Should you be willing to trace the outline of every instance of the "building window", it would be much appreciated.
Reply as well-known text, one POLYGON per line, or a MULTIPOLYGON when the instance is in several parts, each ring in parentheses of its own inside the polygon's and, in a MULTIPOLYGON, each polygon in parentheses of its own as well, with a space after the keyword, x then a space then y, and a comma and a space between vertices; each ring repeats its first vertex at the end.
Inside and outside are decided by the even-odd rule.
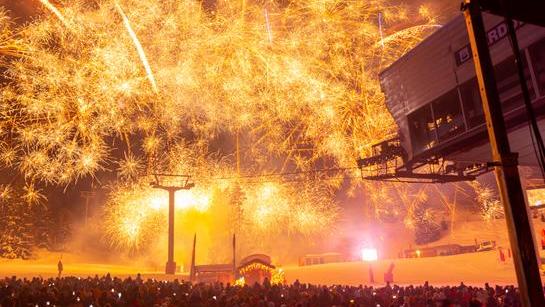
MULTIPOLYGON (((494 66, 497 87, 504 112, 508 112, 524 105, 518 74, 517 67, 514 61, 514 57, 512 56, 494 66)), ((477 79, 474 78, 460 85, 460 93, 462 100, 463 109, 465 113, 467 124, 469 129, 479 126, 485 123, 479 89, 477 79)), ((523 52, 522 56, 525 76, 530 94, 532 100, 536 98, 536 93, 533 86, 527 60, 523 52)), ((545 83, 545 71, 543 77, 545 83)), ((545 70, 545 66, 541 68, 545 70)))
POLYGON ((541 40, 528 48, 530 55, 534 72, 538 86, 539 90, 541 96, 545 96, 545 40, 541 40))
MULTIPOLYGON (((497 87, 500 97, 501 103, 502 101, 503 112, 507 112, 524 105, 522 93, 519 80, 517 66, 513 56, 511 56, 506 59, 495 66, 495 72, 497 87)), ((535 99, 536 95, 532 83, 527 60, 524 53, 521 54, 524 68, 524 74, 529 90, 531 99, 535 99)))
POLYGON ((432 117, 431 106, 432 105, 428 104, 419 109, 410 114, 409 114, 408 118, 410 135, 411 135, 411 142, 413 150, 413 154, 417 154, 422 152, 436 145, 437 142, 435 125, 432 117))
POLYGON ((478 87, 478 83, 476 77, 460 85, 460 92, 462 100, 463 108, 465 113, 467 124, 470 129, 481 125, 485 123, 479 88, 478 87))
POLYGON ((438 141, 444 141, 458 135, 466 130, 465 124, 457 90, 455 89, 451 91, 432 102, 433 114, 435 120, 435 124, 437 132, 438 141))

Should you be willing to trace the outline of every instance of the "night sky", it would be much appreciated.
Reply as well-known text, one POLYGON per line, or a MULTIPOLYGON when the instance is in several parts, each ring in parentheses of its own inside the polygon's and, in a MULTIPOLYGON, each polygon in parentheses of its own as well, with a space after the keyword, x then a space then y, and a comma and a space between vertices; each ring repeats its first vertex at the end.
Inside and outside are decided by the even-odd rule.
POLYGON ((37 9, 40 4, 38 0, 0 0, 0 5, 7 9, 12 17, 14 17, 17 22, 23 22, 28 20, 30 16, 35 15, 38 11, 37 9))
MULTIPOLYGON (((48 199, 48 206, 59 215, 66 215, 66 218, 76 223, 83 221, 84 201, 80 195, 80 191, 85 190, 89 190, 91 181, 89 179, 78 182, 75 186, 63 187, 50 187, 46 194, 48 199)), ((44 12, 39 0, 0 0, 0 6, 5 8, 16 23, 20 24, 28 22, 37 17, 44 12)), ((347 232, 361 228, 362 221, 360 217, 362 212, 362 206, 365 196, 360 194, 353 198, 349 198, 340 193, 338 197, 339 201, 344 209, 344 214, 345 218, 341 221, 342 227, 347 232)), ((423 3, 432 3, 431 7, 439 16, 438 22, 443 23, 447 21, 457 14, 459 14, 459 1, 445 0, 437 0, 431 1, 416 0, 410 2, 414 5, 419 5, 423 3)), ((99 191, 98 199, 91 205, 95 208, 100 208, 100 204, 104 201, 106 191, 99 191)), ((214 0, 204 0, 206 5, 210 5, 214 0)), ((410 3, 407 1, 400 1, 403 3, 410 3)), ((112 177, 111 173, 105 177, 112 177)), ((57 3, 52 0, 51 3, 57 3)))
MULTIPOLYGON (((75 189, 72 185, 67 189, 64 187, 50 190, 48 194, 52 193, 49 198, 51 206, 64 209, 80 215, 76 212, 82 210, 82 200, 79 194, 79 190, 88 190, 90 185, 90 180, 79 181, 75 189)), ((29 22, 44 12, 42 5, 38 0, 0 0, 0 5, 6 9, 15 22, 19 24, 29 22)), ((446 22, 454 16, 459 13, 459 2, 450 0, 436 0, 432 1, 426 0, 415 0, 411 1, 394 1, 392 2, 418 6, 424 3, 429 4, 439 17, 439 22, 446 22)), ((345 209, 358 211, 361 210, 361 200, 353 199, 342 199, 345 209)), ((205 5, 213 5, 214 0, 203 0, 205 5)), ((51 0, 52 3, 59 4, 60 1, 51 0)))
MULTIPOLYGON (((30 17, 40 13, 41 9, 41 5, 38 0, 0 0, 0 6, 2 6, 9 11, 11 16, 15 17, 17 22, 23 22, 28 21, 30 17)), ((408 5, 419 5, 425 3, 431 6, 435 12, 437 12, 441 22, 448 20, 459 13, 459 5, 460 1, 444 0, 415 0, 411 1, 391 1, 397 3, 404 3, 408 5)), ((203 0, 204 5, 213 5, 214 0, 203 0)), ((52 4, 59 1, 51 0, 52 4)))

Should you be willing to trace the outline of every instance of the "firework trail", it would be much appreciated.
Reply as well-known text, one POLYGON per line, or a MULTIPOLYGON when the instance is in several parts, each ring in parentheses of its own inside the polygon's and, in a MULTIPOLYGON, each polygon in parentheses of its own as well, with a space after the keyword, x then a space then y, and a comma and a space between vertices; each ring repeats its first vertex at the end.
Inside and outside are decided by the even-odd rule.
POLYGON ((68 22, 58 9, 48 0, 39 0, 43 5, 46 8, 54 14, 58 19, 60 21, 68 28, 70 26, 68 22))
POLYGON ((264 9, 264 14, 266 23, 266 27, 268 35, 269 43, 273 44, 272 43, 273 41, 271 25, 270 24, 268 10, 266 9, 264 9))
MULTIPOLYGON (((51 12, 25 27, 20 39, 32 56, 10 61, 0 99, 0 164, 19 170, 28 183, 69 185, 84 177, 94 176, 102 170, 116 170, 121 183, 112 189, 108 222, 113 241, 140 248, 157 217, 143 201, 119 197, 140 180, 142 173, 151 170, 191 174, 214 205, 230 202, 214 198, 214 191, 232 191, 239 187, 246 200, 239 201, 245 227, 263 235, 282 228, 294 233, 309 234, 309 230, 330 227, 337 216, 332 192, 342 186, 344 176, 355 177, 354 160, 370 152, 372 145, 396 131, 395 124, 385 106, 377 76, 379 70, 419 42, 435 28, 428 14, 409 19, 399 8, 383 1, 328 1, 318 0, 290 1, 285 5, 248 1, 236 2, 218 1, 213 14, 204 10, 198 0, 100 1, 100 5, 90 6, 78 1, 66 1, 62 11, 71 18, 66 18, 48 0, 40 1, 51 12), (323 167, 348 169, 332 178, 321 177, 312 184, 288 183, 279 178, 230 181, 216 178, 294 171, 310 171, 323 167), (65 31, 57 26, 60 20, 66 27, 73 16, 79 26, 65 31), (235 153, 227 146, 235 137, 241 141, 235 153), (140 65, 134 65, 135 47, 146 73, 144 78, 140 65), (132 219, 128 203, 138 203, 143 209, 136 210, 132 219), (119 225, 125 225, 127 236, 117 236, 119 225), (375 19, 379 12, 384 16, 380 31, 375 19), (242 163, 238 173, 233 160, 236 155, 242 163), (122 7, 130 12, 131 22, 122 7)), ((134 191, 145 200, 147 195, 134 191)), ((35 192, 28 200, 37 199, 35 192)))
MULTIPOLYGON (((244 17, 240 16, 240 8, 219 3, 214 16, 209 16, 193 1, 124 1, 142 30, 138 36, 118 1, 106 1, 94 9, 77 3, 67 4, 66 11, 72 12, 82 26, 65 33, 54 28, 51 15, 29 25, 22 38, 35 55, 27 60, 13 63, 8 72, 10 83, 3 91, 2 99, 8 134, 4 163, 16 165, 29 176, 49 182, 70 182, 99 170, 106 164, 114 164, 133 169, 148 169, 149 165, 138 166, 133 162, 148 163, 169 144, 183 140, 185 132, 191 133, 195 142, 208 142, 220 133, 240 136, 244 141, 237 156, 248 162, 247 171, 262 170, 273 167, 268 161, 280 159, 280 170, 298 169, 309 170, 327 159, 332 167, 352 165, 355 158, 369 152, 372 144, 395 131, 395 125, 385 107, 376 76, 379 67, 375 63, 381 39, 377 25, 369 17, 389 10, 379 0, 369 4, 351 2, 340 9, 332 3, 319 1, 292 2, 288 7, 264 8, 255 3, 244 3, 244 17), (106 142, 109 137, 118 138, 130 148, 129 139, 143 134, 142 151, 146 156, 134 157, 127 163, 112 155, 106 142), (133 65, 131 48, 136 48, 151 87, 143 86, 138 69, 133 65), (64 167, 62 181, 54 176, 53 166, 64 167), (268 35, 263 39, 263 11, 268 35), (276 25, 275 38, 272 46, 272 24, 276 25), (155 72, 150 68, 149 58, 154 60, 155 72), (158 95, 157 80, 162 84, 162 92, 158 95), (115 25, 120 15, 122 27, 115 25)), ((422 39, 433 27, 411 26, 399 34, 386 33, 381 61, 385 65, 422 39)), ((404 23, 390 12, 384 23, 404 23)), ((131 157, 129 150, 123 157, 131 157)))
POLYGON ((120 15, 122 16, 123 22, 132 40, 144 67, 147 74, 148 79, 155 93, 159 92, 158 91, 156 81, 146 55, 142 46, 136 34, 131 26, 130 22, 120 5, 116 2, 116 8, 120 15))
POLYGON ((383 50, 385 46, 384 42, 383 27, 383 17, 381 12, 379 12, 378 17, 378 21, 380 37, 380 43, 383 50))

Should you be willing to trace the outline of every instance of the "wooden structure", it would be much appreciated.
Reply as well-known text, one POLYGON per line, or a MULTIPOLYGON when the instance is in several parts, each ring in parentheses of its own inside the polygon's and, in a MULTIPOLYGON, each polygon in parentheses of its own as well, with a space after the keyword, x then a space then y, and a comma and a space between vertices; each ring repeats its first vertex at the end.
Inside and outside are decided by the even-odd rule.
POLYGON ((232 264, 211 264, 209 265, 199 265, 194 267, 194 280, 191 282, 200 283, 214 283, 218 282, 226 284, 227 283, 232 283, 235 279, 234 273, 232 269, 232 264))
POLYGON ((501 199, 505 212, 522 304, 526 306, 545 306, 533 235, 518 166, 527 165, 545 169, 545 145, 541 136, 545 130, 545 34, 544 1, 524 0, 464 0, 461 7, 463 14, 437 31, 393 64, 381 74, 381 84, 386 97, 386 103, 400 130, 397 137, 377 145, 374 149, 374 155, 358 161, 363 178, 375 180, 427 180, 433 182, 445 182, 457 180, 473 180, 477 175, 491 170, 495 171, 501 199))
POLYGON ((332 253, 312 254, 308 254, 303 257, 302 256, 299 260, 299 265, 302 266, 316 265, 320 264, 333 263, 345 262, 346 261, 345 257, 341 254, 340 253, 336 253, 330 252, 332 253))
POLYGON ((475 245, 467 246, 463 246, 456 244, 448 244, 446 245, 440 245, 436 246, 411 249, 404 250, 403 255, 406 258, 414 258, 427 257, 444 256, 453 255, 477 251, 475 245))
POLYGON ((193 243, 193 247, 191 261, 190 275, 189 278, 191 282, 196 283, 214 283, 218 282, 223 283, 232 283, 238 278, 236 268, 235 259, 236 253, 235 255, 236 245, 235 236, 233 236, 232 244, 233 254, 232 263, 226 264, 216 264, 200 265, 196 265, 196 235, 195 233, 193 243))
MULTIPOLYGON (((522 304, 524 306, 545 306, 545 302, 533 234, 524 193, 518 168, 520 152, 512 151, 512 142, 508 137, 507 121, 504 114, 505 105, 501 97, 490 46, 490 37, 487 33, 483 19, 481 3, 477 0, 464 0, 462 7, 471 48, 490 145, 490 149, 501 200, 505 210, 508 231, 522 304)), ((542 171, 545 167, 545 147, 538 122, 539 112, 536 112, 537 106, 532 104, 530 90, 525 73, 524 61, 516 31, 515 23, 512 18, 512 9, 516 6, 513 1, 504 0, 499 4, 500 10, 499 14, 503 16, 512 51, 521 93, 531 136, 525 140, 532 140, 536 159, 542 171)), ((519 0, 516 5, 521 7, 525 5, 537 8, 536 1, 525 1, 519 0)), ((530 21, 536 12, 520 11, 530 21)), ((488 1, 489 6, 500 1, 488 1)), ((539 46, 542 39, 534 44, 539 46)), ((520 19, 524 16, 517 15, 520 19)))
MULTIPOLYGON (((362 175, 367 179, 383 180, 409 178, 439 182, 473 180, 478 175, 493 170, 493 161, 472 51, 464 17, 459 16, 443 26, 379 74, 381 86, 386 98, 386 104, 399 128, 398 136, 375 145, 373 155, 358 161, 359 166, 367 171, 362 175), (431 171, 429 165, 437 166, 431 171)), ((508 23, 500 16, 483 13, 484 29, 490 54, 503 115, 512 151, 519 153, 520 165, 533 166, 538 165, 531 142, 532 137, 528 128, 528 117, 514 56, 510 46, 508 23)), ((527 86, 539 129, 545 133, 545 28, 527 23, 515 22, 514 26, 517 36, 522 58, 523 75, 527 86)))
POLYGON ((239 276, 244 278, 245 283, 250 286, 256 284, 263 284, 266 278, 271 283, 273 273, 276 267, 271 264, 271 260, 269 256, 262 254, 255 254, 246 257, 242 259, 240 265, 238 269, 239 276))

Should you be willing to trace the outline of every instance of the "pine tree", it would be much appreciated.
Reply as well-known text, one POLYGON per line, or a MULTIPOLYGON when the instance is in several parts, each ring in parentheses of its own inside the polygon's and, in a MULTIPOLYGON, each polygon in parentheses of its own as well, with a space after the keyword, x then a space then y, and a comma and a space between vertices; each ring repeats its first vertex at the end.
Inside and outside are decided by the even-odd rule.
POLYGON ((53 248, 52 235, 54 223, 50 213, 47 207, 43 206, 33 206, 31 214, 33 223, 32 228, 34 245, 38 248, 43 248, 49 250, 53 248))
POLYGON ((0 221, 0 257, 12 259, 19 258, 27 259, 32 256, 33 246, 33 239, 31 218, 25 204, 14 202, 12 205, 2 204, 4 214, 3 215, 4 218, 0 221))
POLYGON ((0 218, 0 257, 13 259, 18 258, 27 259, 31 257, 35 248, 42 248, 50 250, 56 247, 54 238, 59 236, 66 237, 66 234, 69 230, 66 225, 57 227, 52 215, 47 206, 38 202, 30 203, 25 200, 23 187, 15 188, 11 185, 0 185, 0 218))
POLYGON ((415 232, 415 242, 418 244, 424 244, 436 241, 440 239, 441 232, 441 228, 439 224, 435 222, 433 212, 424 205, 421 205, 416 208, 414 212, 415 232))
POLYGON ((231 212, 233 230, 236 232, 240 231, 243 224, 243 217, 244 215, 243 204, 246 199, 244 192, 239 184, 236 184, 233 188, 230 193, 230 202, 231 208, 232 214, 231 212))

